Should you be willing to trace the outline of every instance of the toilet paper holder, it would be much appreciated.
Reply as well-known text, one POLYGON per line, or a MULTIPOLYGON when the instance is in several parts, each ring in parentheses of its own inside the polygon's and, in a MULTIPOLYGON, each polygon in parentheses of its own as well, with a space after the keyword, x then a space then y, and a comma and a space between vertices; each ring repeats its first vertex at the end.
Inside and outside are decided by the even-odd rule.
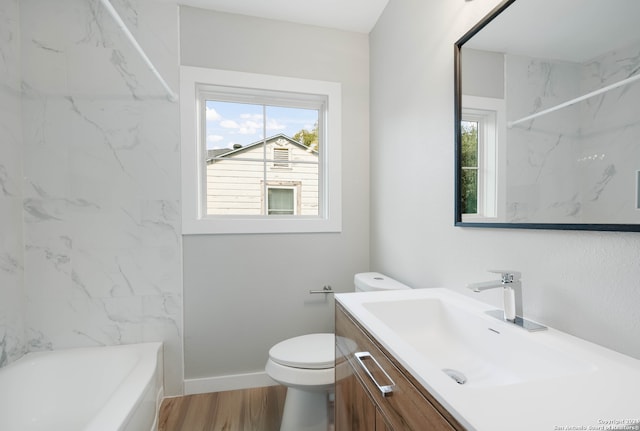
POLYGON ((328 294, 335 293, 330 285, 325 285, 322 290, 309 290, 309 293, 312 294, 328 294))

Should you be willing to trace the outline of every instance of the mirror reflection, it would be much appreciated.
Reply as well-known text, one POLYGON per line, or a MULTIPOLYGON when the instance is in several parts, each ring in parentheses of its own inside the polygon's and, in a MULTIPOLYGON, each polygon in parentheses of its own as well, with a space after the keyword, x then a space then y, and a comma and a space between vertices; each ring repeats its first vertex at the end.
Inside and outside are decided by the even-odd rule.
POLYGON ((504 3, 457 43, 456 91, 457 155, 458 168, 456 225, 487 223, 505 226, 622 230, 640 230, 640 27, 636 22, 640 12, 640 0, 518 0, 504 3))

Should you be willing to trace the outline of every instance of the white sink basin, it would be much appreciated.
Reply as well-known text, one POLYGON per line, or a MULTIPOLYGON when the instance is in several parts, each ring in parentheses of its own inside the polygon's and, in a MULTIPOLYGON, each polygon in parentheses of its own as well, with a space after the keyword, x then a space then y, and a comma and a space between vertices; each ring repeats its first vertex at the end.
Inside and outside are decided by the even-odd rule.
POLYGON ((463 375, 466 380, 464 384, 471 387, 505 385, 588 372, 595 370, 595 366, 585 361, 536 342, 534 337, 525 337, 525 333, 519 334, 513 331, 504 330, 499 321, 484 315, 481 311, 471 312, 440 298, 417 299, 377 302, 362 302, 363 307, 384 324, 397 336, 417 350, 428 361, 443 370, 453 370, 447 374, 463 375))
POLYGON ((640 386, 640 361, 551 328, 545 331, 531 332, 485 314, 494 307, 446 288, 424 289, 336 294, 336 300, 423 386, 469 431, 538 431, 560 429, 602 429, 608 423, 624 423, 634 430, 640 430, 640 407, 637 390, 640 386))

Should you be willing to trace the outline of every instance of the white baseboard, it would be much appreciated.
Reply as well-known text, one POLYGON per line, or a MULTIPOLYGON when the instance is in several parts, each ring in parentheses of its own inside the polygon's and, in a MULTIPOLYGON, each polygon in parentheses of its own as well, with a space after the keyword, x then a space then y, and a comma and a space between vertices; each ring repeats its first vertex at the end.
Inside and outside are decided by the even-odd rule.
POLYGON ((184 380, 184 391, 185 395, 189 395, 214 392, 270 386, 279 384, 273 380, 264 372, 212 377, 208 378, 188 379, 184 380))

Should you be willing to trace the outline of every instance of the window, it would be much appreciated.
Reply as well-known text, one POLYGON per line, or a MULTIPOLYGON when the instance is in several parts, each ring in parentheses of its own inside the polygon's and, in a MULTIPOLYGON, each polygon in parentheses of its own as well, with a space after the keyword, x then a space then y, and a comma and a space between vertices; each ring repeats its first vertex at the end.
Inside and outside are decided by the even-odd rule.
POLYGON ((340 230, 340 85, 334 83, 188 67, 181 67, 181 85, 183 234, 207 233, 335 232, 340 230))
POLYGON ((476 219, 498 219, 504 216, 505 191, 503 183, 498 180, 505 171, 504 152, 500 148, 504 145, 505 127, 504 101, 500 99, 467 96, 463 96, 463 103, 461 123, 462 143, 461 174, 461 185, 462 215, 463 221, 472 221, 476 219))
POLYGON ((478 214, 478 198, 482 191, 478 187, 479 159, 478 155, 479 147, 479 127, 481 123, 479 121, 465 120, 463 119, 461 123, 462 143, 462 162, 461 167, 462 171, 461 196, 463 214, 478 214))
POLYGON ((277 214, 282 215, 295 215, 295 200, 294 189, 290 188, 284 188, 268 187, 268 214, 271 215, 277 214))
POLYGON ((252 99, 253 103, 243 102, 244 96, 238 97, 236 89, 227 89, 206 85, 197 85, 199 96, 204 140, 206 144, 205 216, 225 215, 229 216, 293 215, 317 216, 320 208, 320 162, 322 145, 311 146, 311 142, 322 142, 324 138, 321 132, 324 119, 321 113, 326 102, 325 97, 309 96, 303 101, 288 97, 284 99, 277 93, 261 91, 261 97, 266 103, 258 103, 259 99, 252 99), (270 182, 294 181, 300 183, 305 198, 301 210, 294 213, 278 212, 269 212, 263 202, 266 188, 270 182), (315 138, 305 140, 303 136, 311 136, 315 138), (231 103, 227 100, 241 100, 231 103), (274 106, 275 102, 283 106, 274 106))

